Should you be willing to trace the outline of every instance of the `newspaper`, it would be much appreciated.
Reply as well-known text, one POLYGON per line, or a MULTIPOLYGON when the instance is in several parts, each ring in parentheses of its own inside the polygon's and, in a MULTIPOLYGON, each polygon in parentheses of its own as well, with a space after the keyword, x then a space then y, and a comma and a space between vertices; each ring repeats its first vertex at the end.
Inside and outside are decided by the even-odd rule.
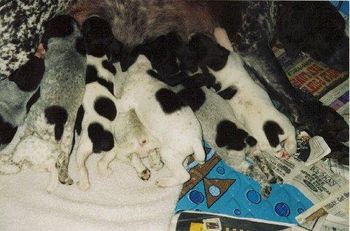
POLYGON ((348 231, 349 229, 349 224, 347 219, 340 218, 330 214, 326 216, 322 220, 322 222, 317 222, 314 227, 314 230, 321 231, 348 231))
POLYGON ((323 201, 319 202, 321 203, 316 204, 304 212, 296 217, 296 219, 299 224, 304 224, 302 223, 313 221, 325 215, 330 214, 331 214, 336 217, 348 220, 349 214, 348 215, 349 205, 348 207, 349 192, 347 187, 344 187, 343 189, 335 193, 323 201))
POLYGON ((271 169, 287 183, 293 185, 303 192, 313 203, 318 203, 326 199, 336 192, 337 192, 343 189, 343 187, 348 187, 348 183, 347 179, 331 171, 328 166, 324 163, 320 161, 310 166, 308 166, 302 161, 296 159, 292 157, 288 160, 284 160, 268 154, 264 154, 266 158, 269 162, 271 169))

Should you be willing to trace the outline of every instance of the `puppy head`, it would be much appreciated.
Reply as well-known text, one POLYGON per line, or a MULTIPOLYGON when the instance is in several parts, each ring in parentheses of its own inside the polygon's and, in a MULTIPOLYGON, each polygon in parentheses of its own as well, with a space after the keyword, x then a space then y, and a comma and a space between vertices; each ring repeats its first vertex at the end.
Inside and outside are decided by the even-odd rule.
POLYGON ((122 47, 122 43, 121 43, 115 39, 110 26, 107 21, 97 16, 92 16, 85 20, 82 26, 82 32, 84 39, 85 46, 87 54, 97 57, 103 57, 105 54, 111 61, 119 61, 121 53, 122 47))
POLYGON ((139 51, 143 54, 149 59, 151 63, 153 68, 162 76, 176 74, 179 70, 179 62, 176 55, 176 48, 180 45, 181 41, 178 35, 174 33, 170 33, 165 35, 160 36, 155 39, 146 42, 139 47, 139 51))
POLYGON ((281 14, 280 19, 278 35, 280 39, 285 47, 288 54, 294 55, 301 51, 308 53, 313 58, 339 70, 348 70, 349 52, 349 39, 345 32, 345 22, 341 15, 331 3, 327 2, 292 2, 292 8, 288 8, 288 12, 281 14))
POLYGON ((57 15, 45 23, 44 24, 44 33, 41 41, 43 44, 45 49, 48 49, 48 40, 51 38, 57 37, 62 38, 73 34, 74 33, 79 33, 79 30, 76 22, 74 18, 68 15, 57 15))
POLYGON ((196 54, 196 58, 200 61, 200 65, 204 65, 216 71, 220 70, 221 69, 225 66, 230 52, 226 49, 207 36, 203 34, 196 34, 191 37, 189 44, 189 47, 191 52, 196 54))

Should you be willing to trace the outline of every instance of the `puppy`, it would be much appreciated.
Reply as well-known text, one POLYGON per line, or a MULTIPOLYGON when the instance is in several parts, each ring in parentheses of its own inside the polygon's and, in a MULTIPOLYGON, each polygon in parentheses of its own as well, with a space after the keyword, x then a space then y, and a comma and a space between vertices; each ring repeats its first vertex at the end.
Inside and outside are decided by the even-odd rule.
POLYGON ((7 78, 0 81, 0 150, 10 143, 16 132, 19 125, 23 124, 23 122, 30 108, 36 101, 40 95, 40 91, 39 86, 44 74, 45 67, 43 59, 33 56, 30 60, 7 78))
POLYGON ((137 115, 142 123, 147 129, 160 143, 160 155, 163 162, 171 171, 173 175, 172 177, 162 178, 158 179, 156 184, 161 187, 169 187, 181 184, 189 180, 190 176, 183 166, 183 162, 185 158, 193 153, 195 158, 199 163, 203 163, 205 159, 205 155, 202 143, 202 133, 200 125, 190 107, 183 105, 177 95, 165 84, 160 81, 150 77, 147 71, 152 68, 151 63, 143 54, 139 55, 137 52, 121 60, 121 66, 123 71, 127 70, 128 78, 124 87, 122 97, 119 103, 121 111, 126 111, 134 108, 137 115))
POLYGON ((198 65, 202 71, 212 74, 216 80, 213 86, 218 94, 230 104, 237 118, 247 130, 258 142, 258 147, 257 152, 261 151, 275 154, 281 157, 288 158, 289 155, 293 155, 296 151, 296 145, 295 130, 288 118, 278 111, 273 105, 267 93, 258 85, 252 80, 246 70, 244 69, 242 60, 236 53, 230 52, 216 43, 211 39, 202 34, 196 34, 190 39, 189 48, 194 54, 194 58, 198 60, 198 65))
POLYGON ((206 141, 217 150, 218 153, 224 161, 236 170, 245 173, 262 184, 262 193, 266 198, 271 191, 271 183, 278 180, 271 169, 263 156, 250 155, 256 148, 257 141, 244 130, 243 126, 236 118, 230 104, 217 94, 207 88, 213 86, 217 87, 215 77, 209 73, 198 73, 192 76, 187 76, 186 71, 195 71, 197 67, 195 62, 192 58, 191 53, 186 45, 176 33, 169 33, 147 43, 147 49, 143 49, 143 52, 150 57, 154 69, 148 72, 153 77, 165 83, 170 86, 184 104, 191 107, 200 123, 203 131, 203 136, 206 141), (253 165, 249 166, 246 161, 246 157, 250 158, 253 165))
MULTIPOLYGON (((73 18, 67 15, 59 15, 50 20, 46 25, 43 40, 46 51, 45 66, 45 73, 41 85, 41 95, 37 102, 31 108, 25 120, 23 125, 19 127, 15 136, 11 142, 2 152, 10 156, 7 161, 1 163, 3 170, 12 165, 12 172, 7 171, 3 173, 12 173, 19 170, 25 162, 36 168, 48 170, 51 174, 51 180, 47 190, 51 193, 57 185, 58 180, 59 156, 64 157, 68 156, 72 143, 74 125, 77 112, 82 100, 84 89, 84 76, 86 68, 86 58, 76 50, 76 46, 77 40, 81 35, 77 25, 73 18)), ((64 180, 68 179, 67 175, 64 180)))
POLYGON ((130 163, 134 166, 141 179, 146 180, 150 177, 150 171, 144 166, 140 160, 139 153, 143 153, 143 158, 147 153, 152 151, 152 158, 157 156, 156 147, 150 143, 150 137, 138 119, 134 112, 119 113, 117 118, 116 100, 114 93, 117 85, 121 85, 122 81, 116 78, 116 68, 108 59, 112 46, 116 50, 121 49, 122 45, 115 42, 110 27, 106 21, 96 16, 92 16, 84 22, 82 29, 87 56, 86 87, 83 102, 79 109, 75 128, 77 140, 77 144, 75 149, 77 162, 80 175, 78 186, 81 190, 87 190, 90 186, 87 169, 85 165, 86 160, 91 153, 104 153, 105 155, 99 163, 99 172, 103 175, 109 175, 111 172, 107 165, 116 157, 130 163))
POLYGON ((148 157, 151 168, 157 170, 161 169, 164 165, 161 161, 158 149, 159 149, 159 143, 147 131, 147 130, 140 121, 133 109, 125 113, 119 113, 114 125, 114 135, 116 143, 114 152, 108 152, 102 157, 98 163, 98 170, 101 175, 104 176, 111 174, 111 170, 108 166, 111 161, 115 158, 123 162, 131 164, 135 169, 139 177, 143 180, 148 180, 151 175, 150 170, 146 168, 141 159, 148 157))
POLYGON ((268 197, 272 189, 270 184, 279 180, 270 168, 263 156, 257 157, 251 154, 255 151, 257 144, 257 140, 246 132, 242 124, 236 118, 229 103, 217 94, 206 87, 182 90, 180 97, 193 109, 196 116, 201 125, 203 132, 203 139, 207 142, 216 150, 218 155, 230 166, 236 170, 249 176, 260 183, 262 187, 262 194, 264 197, 268 197), (200 91, 204 93, 205 101, 199 108, 195 101, 201 96, 200 91), (247 161, 248 158, 252 161, 251 166, 247 161))

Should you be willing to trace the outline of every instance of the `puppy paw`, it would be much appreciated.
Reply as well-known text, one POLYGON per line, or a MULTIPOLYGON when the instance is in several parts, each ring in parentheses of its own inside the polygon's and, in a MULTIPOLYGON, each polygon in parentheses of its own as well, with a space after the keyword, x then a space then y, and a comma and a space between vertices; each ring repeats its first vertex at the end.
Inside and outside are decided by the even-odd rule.
POLYGON ((51 182, 47 188, 47 192, 51 194, 57 187, 58 183, 56 180, 55 182, 51 182))
POLYGON ((285 150, 280 150, 282 151, 277 152, 275 156, 282 159, 287 160, 290 158, 290 154, 285 150))
POLYGON ((112 175, 113 172, 111 168, 107 167, 103 162, 98 162, 97 167, 97 172, 100 176, 104 177, 108 177, 108 176, 112 175))
POLYGON ((179 183, 177 180, 177 179, 169 177, 164 177, 166 178, 160 178, 156 181, 156 185, 159 187, 165 188, 168 187, 172 187, 180 184, 179 183))
POLYGON ((84 182, 78 181, 77 184, 78 188, 82 191, 87 191, 89 189, 90 185, 88 182, 84 182))
POLYGON ((151 171, 148 169, 146 169, 142 171, 139 176, 143 181, 145 181, 149 180, 149 179, 151 176, 151 171))
POLYGON ((150 164, 151 166, 150 167, 156 171, 158 171, 163 168, 164 164, 164 163, 160 161, 155 163, 151 162, 150 164))
POLYGON ((21 171, 21 167, 18 165, 14 163, 8 162, 0 162, 0 173, 5 174, 15 174, 21 171))

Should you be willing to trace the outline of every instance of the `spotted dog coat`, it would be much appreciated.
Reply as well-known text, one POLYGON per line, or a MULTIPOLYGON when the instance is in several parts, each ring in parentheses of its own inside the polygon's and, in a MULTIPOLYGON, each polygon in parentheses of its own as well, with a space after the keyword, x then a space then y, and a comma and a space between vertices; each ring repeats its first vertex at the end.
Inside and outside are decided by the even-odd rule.
POLYGON ((216 80, 216 90, 219 95, 229 102, 238 121, 240 121, 247 130, 258 142, 257 146, 260 147, 255 151, 260 151, 282 155, 284 152, 281 145, 282 142, 286 151, 290 156, 296 152, 296 145, 295 130, 288 118, 278 111, 273 105, 266 91, 253 81, 245 69, 242 60, 236 53, 228 51, 209 38, 203 35, 197 34, 192 37, 189 44, 190 50, 196 54, 195 57, 198 59, 199 65, 204 72, 208 72, 214 76, 216 80))
POLYGON ((334 158, 345 159, 344 163, 348 162, 348 148, 340 142, 348 141, 348 123, 330 107, 324 105, 311 95, 294 88, 289 81, 279 62, 270 48, 277 39, 281 42, 288 55, 294 57, 301 52, 309 54, 312 58, 323 62, 333 68, 345 71, 349 71, 349 39, 345 31, 345 21, 329 1, 304 2, 292 1, 273 1, 213 2, 207 1, 207 6, 221 26, 225 29, 232 44, 249 68, 275 99, 280 102, 283 106, 293 117, 295 124, 299 129, 306 130, 312 135, 321 135, 335 152, 334 158))
MULTIPOLYGON (((205 87, 200 88, 205 92, 205 102, 199 109, 194 112, 202 127, 204 139, 213 147, 225 162, 236 170, 249 176, 258 181, 262 187, 262 193, 264 197, 268 196, 271 189, 270 184, 276 180, 275 174, 269 169, 268 165, 265 161, 264 157, 258 157, 252 154, 257 144, 257 140, 246 132, 243 125, 236 118, 229 103, 217 94, 205 87), (251 166, 247 163, 246 157, 253 161, 251 166)), ((192 93, 188 95, 191 97, 192 93)))
POLYGON ((127 70, 128 77, 124 87, 122 97, 118 105, 121 111, 125 111, 134 108, 137 115, 152 136, 158 140, 160 144, 160 156, 165 166, 169 168, 173 175, 172 177, 158 179, 156 184, 161 187, 169 187, 181 184, 185 182, 190 178, 189 174, 182 165, 186 157, 194 153, 194 158, 201 163, 205 160, 205 155, 202 143, 202 133, 200 125, 190 107, 183 105, 178 96, 165 84, 160 81, 150 77, 147 71, 152 68, 150 61, 143 55, 136 54, 134 58, 135 62, 124 63, 121 59, 121 66, 123 71, 127 70))
POLYGON ((0 8, 0 33, 2 36, 0 40, 0 79, 6 78, 16 70, 29 61, 31 54, 34 54, 35 50, 39 43, 44 28, 43 27, 44 23, 56 14, 63 12, 71 1, 69 0, 53 0, 19 1, 4 0, 6 1, 1 1, 0 8))
POLYGON ((45 68, 43 59, 33 56, 27 63, 13 73, 10 77, 0 81, 0 149, 10 143, 17 130, 17 127, 22 124, 30 108, 36 101, 40 95, 40 90, 39 85, 44 73, 45 68))
POLYGON ((76 45, 80 32, 73 18, 66 15, 59 15, 50 20, 45 28, 44 41, 47 49, 45 61, 45 73, 41 85, 41 95, 37 102, 33 105, 25 119, 24 124, 18 128, 16 135, 11 142, 2 152, 9 157, 7 162, 2 162, 0 166, 4 169, 12 169, 4 173, 18 172, 24 163, 28 162, 36 168, 45 169, 51 172, 51 180, 47 190, 50 192, 54 190, 57 185, 58 180, 65 182, 70 179, 67 174, 63 174, 64 179, 60 178, 61 170, 65 171, 69 170, 59 165, 69 160, 60 161, 60 157, 68 157, 72 144, 73 132, 76 115, 82 100, 85 86, 84 81, 84 77, 86 66, 86 58, 76 50, 76 45))
MULTIPOLYGON (((160 163, 159 156, 156 151, 156 143, 148 133, 133 111, 117 114, 116 98, 114 95, 120 95, 117 85, 123 85, 123 80, 120 76, 116 76, 117 70, 115 65, 108 61, 107 55, 111 48, 113 37, 109 24, 104 20, 96 16, 92 16, 85 21, 82 27, 87 55, 86 87, 83 100, 78 112, 75 130, 76 130, 77 144, 74 151, 75 152, 80 175, 78 186, 80 190, 87 190, 90 186, 87 169, 85 163, 88 157, 93 153, 104 153, 98 164, 99 173, 106 176, 112 172, 108 167, 109 163, 116 157, 120 160, 132 164, 141 178, 147 181, 150 176, 150 172, 141 162, 140 157, 146 157, 150 151, 152 160, 158 159, 160 163)), ((121 48, 121 44, 113 43, 114 47, 117 51, 121 48)), ((158 163, 151 166, 159 165, 158 163)))
POLYGON ((139 177, 144 180, 148 180, 150 176, 150 172, 143 164, 140 159, 150 155, 151 162, 151 167, 161 168, 160 160, 156 148, 158 147, 157 143, 148 133, 134 112, 130 111, 117 114, 116 98, 113 94, 113 86, 120 83, 115 76, 116 70, 112 68, 106 69, 103 64, 108 62, 106 56, 100 58, 89 55, 87 57, 88 68, 87 71, 87 83, 83 102, 79 110, 78 115, 76 134, 77 139, 76 156, 80 177, 78 184, 79 189, 86 191, 90 186, 87 169, 85 163, 89 155, 93 153, 101 153, 102 157, 98 164, 98 172, 104 176, 111 174, 111 169, 108 168, 109 163, 115 158, 130 164, 135 168, 139 177))

